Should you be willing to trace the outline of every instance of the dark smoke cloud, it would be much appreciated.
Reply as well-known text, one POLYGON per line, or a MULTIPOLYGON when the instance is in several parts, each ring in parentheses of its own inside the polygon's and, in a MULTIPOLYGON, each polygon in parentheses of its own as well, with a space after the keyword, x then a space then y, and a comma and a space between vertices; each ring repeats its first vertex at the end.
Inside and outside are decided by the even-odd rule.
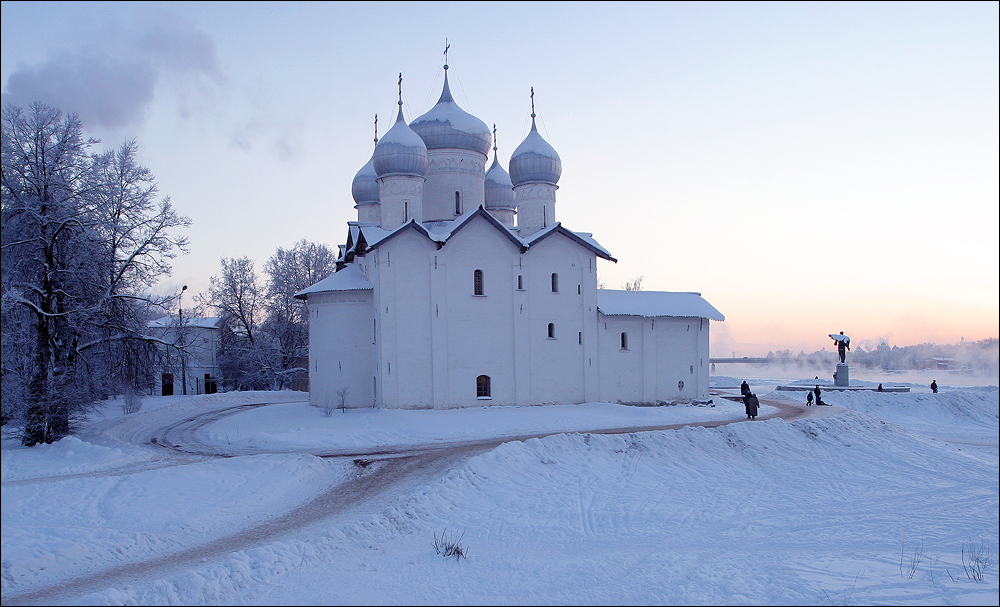
POLYGON ((78 114, 86 126, 117 130, 137 127, 143 120, 147 109, 153 101, 157 84, 167 76, 221 83, 223 79, 217 60, 214 44, 210 36, 175 17, 160 15, 155 24, 138 24, 126 29, 108 23, 98 32, 87 33, 77 49, 56 51, 45 61, 39 64, 21 67, 9 76, 2 104, 26 107, 36 101, 78 114))

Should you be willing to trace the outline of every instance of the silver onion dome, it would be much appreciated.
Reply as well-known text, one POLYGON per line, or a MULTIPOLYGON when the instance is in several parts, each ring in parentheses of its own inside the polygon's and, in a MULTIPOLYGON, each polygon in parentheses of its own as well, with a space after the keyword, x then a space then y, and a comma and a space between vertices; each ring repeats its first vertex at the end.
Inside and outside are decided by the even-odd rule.
POLYGON ((536 182, 547 183, 555 185, 561 176, 561 159, 552 146, 541 137, 536 128, 534 114, 532 114, 532 125, 529 134, 513 153, 509 163, 509 175, 514 186, 526 183, 536 182))
POLYGON ((430 110, 410 123, 410 127, 421 137, 428 149, 460 149, 474 151, 488 156, 491 144, 491 136, 487 125, 478 118, 464 111, 454 100, 450 91, 446 66, 443 91, 436 105, 430 110))
POLYGON ((512 181, 506 170, 501 166, 496 157, 493 163, 485 175, 485 209, 514 209, 515 207, 512 181))
POLYGON ((378 176, 374 168, 374 155, 358 172, 353 179, 352 188, 352 195, 356 203, 360 205, 365 204, 376 204, 380 202, 380 186, 376 180, 378 176))
POLYGON ((406 124, 402 110, 402 102, 399 101, 399 112, 395 123, 376 145, 373 160, 374 169, 379 177, 394 174, 423 176, 428 166, 427 148, 422 139, 406 124))

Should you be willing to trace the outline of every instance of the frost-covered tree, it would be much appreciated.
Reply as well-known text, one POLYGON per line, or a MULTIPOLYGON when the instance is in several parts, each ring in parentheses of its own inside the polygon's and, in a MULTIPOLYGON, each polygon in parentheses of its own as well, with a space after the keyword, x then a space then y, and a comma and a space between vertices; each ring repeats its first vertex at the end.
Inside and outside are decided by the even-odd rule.
POLYGON ((623 286, 623 290, 630 291, 642 291, 642 284, 644 276, 639 276, 631 280, 626 282, 623 286))
POLYGON ((305 301, 293 298, 295 294, 333 273, 337 267, 334 253, 327 245, 314 243, 302 239, 290 249, 278 248, 265 265, 265 269, 268 279, 267 301, 268 317, 265 323, 265 329, 274 340, 279 350, 278 373, 276 379, 280 387, 284 387, 295 376, 308 370, 300 364, 308 354, 308 313, 305 301))
POLYGON ((174 233, 173 228, 190 226, 190 220, 178 214, 167 197, 157 199, 158 187, 150 170, 137 162, 137 143, 131 139, 115 149, 95 158, 94 229, 100 243, 103 273, 101 305, 94 309, 90 321, 96 332, 88 343, 81 346, 81 352, 87 361, 108 361, 108 388, 113 394, 137 389, 147 382, 150 369, 159 350, 154 342, 146 336, 146 322, 154 309, 163 311, 171 302, 171 297, 152 297, 147 289, 171 269, 169 262, 178 252, 187 250, 187 239, 174 233))
POLYGON ((276 349, 270 337, 262 331, 262 325, 267 315, 265 290, 250 258, 245 256, 237 258, 222 258, 220 262, 220 273, 211 277, 208 293, 199 297, 201 304, 216 310, 222 321, 218 359, 224 378, 235 381, 237 389, 268 389, 272 385, 276 364, 276 349))
POLYGON ((308 354, 308 313, 304 302, 293 297, 296 293, 335 272, 336 258, 328 246, 301 240, 290 249, 278 248, 265 264, 266 283, 256 272, 253 261, 247 257, 221 259, 220 274, 211 277, 209 292, 199 297, 202 304, 215 309, 224 322, 218 356, 224 377, 235 382, 237 389, 283 389, 296 377, 308 370, 301 362, 308 354))
POLYGON ((96 155, 90 150, 99 141, 84 138, 82 124, 76 116, 36 102, 26 111, 9 105, 2 113, 2 169, 0 211, 2 218, 2 374, 3 418, 18 420, 24 445, 50 442, 68 434, 73 417, 109 391, 137 381, 148 370, 152 349, 144 332, 147 309, 160 303, 143 293, 157 279, 171 270, 167 260, 185 247, 185 240, 170 235, 173 228, 188 226, 189 220, 176 214, 166 199, 156 202, 156 185, 150 172, 136 162, 134 141, 116 151, 96 155))

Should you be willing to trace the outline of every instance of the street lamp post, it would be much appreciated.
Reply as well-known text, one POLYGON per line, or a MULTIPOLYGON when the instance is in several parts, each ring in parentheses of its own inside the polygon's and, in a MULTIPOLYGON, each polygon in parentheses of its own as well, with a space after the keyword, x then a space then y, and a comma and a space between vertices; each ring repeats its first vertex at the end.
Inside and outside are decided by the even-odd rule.
POLYGON ((187 395, 186 384, 186 362, 183 339, 183 329, 182 302, 183 292, 188 288, 187 285, 183 285, 179 297, 179 308, 178 312, 179 316, 178 337, 181 344, 181 350, 180 354, 182 367, 182 387, 183 395, 187 395))

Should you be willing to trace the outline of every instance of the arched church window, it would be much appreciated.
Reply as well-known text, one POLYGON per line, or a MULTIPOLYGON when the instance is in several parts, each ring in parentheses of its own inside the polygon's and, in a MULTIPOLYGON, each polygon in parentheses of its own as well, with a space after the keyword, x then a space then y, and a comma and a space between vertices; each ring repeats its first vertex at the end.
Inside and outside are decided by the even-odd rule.
POLYGON ((554 323, 549 323, 547 326, 547 337, 550 339, 555 339, 555 327, 554 323))
POLYGON ((491 397, 491 392, 490 377, 486 375, 481 375, 476 378, 477 398, 483 399, 491 397))
POLYGON ((622 332, 621 335, 621 349, 624 350, 628 350, 628 336, 627 332, 622 332))
POLYGON ((461 206, 461 199, 460 192, 456 190, 455 195, 455 215, 461 215, 462 211, 461 206))
POLYGON ((551 290, 554 294, 559 292, 558 283, 558 273, 551 273, 551 290))
POLYGON ((479 269, 474 271, 474 295, 480 296, 484 295, 483 276, 483 271, 479 269))

